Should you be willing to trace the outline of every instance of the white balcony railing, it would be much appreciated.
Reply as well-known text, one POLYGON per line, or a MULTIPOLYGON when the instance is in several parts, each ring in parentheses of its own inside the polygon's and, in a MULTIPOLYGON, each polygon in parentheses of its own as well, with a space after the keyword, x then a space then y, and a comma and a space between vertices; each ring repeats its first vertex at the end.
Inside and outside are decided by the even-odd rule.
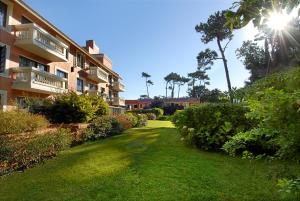
POLYGON ((88 71, 88 78, 97 82, 103 83, 107 83, 108 81, 108 73, 105 72, 105 71, 98 67, 90 67, 88 71))
POLYGON ((113 89, 117 91, 121 91, 121 92, 125 91, 125 85, 120 82, 113 82, 112 86, 113 84, 113 89))
POLYGON ((49 60, 52 61, 67 61, 67 51, 68 46, 53 36, 49 33, 33 23, 29 24, 25 24, 15 25, 16 32, 16 40, 15 45, 20 47, 49 60))
POLYGON ((114 97, 112 100, 112 105, 117 106, 125 106, 125 99, 120 97, 114 97))
POLYGON ((39 70, 34 67, 19 67, 17 68, 13 68, 12 70, 13 84, 13 88, 16 89, 27 91, 42 93, 47 94, 51 94, 62 93, 67 92, 67 83, 68 83, 67 79, 59 77, 53 74, 39 70))

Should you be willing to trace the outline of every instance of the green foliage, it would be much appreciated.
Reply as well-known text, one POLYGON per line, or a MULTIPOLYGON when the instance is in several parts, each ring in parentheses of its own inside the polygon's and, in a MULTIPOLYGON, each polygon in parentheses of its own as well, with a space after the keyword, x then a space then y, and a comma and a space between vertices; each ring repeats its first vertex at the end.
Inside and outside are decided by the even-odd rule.
POLYGON ((141 127, 146 126, 148 121, 147 122, 148 119, 146 114, 138 114, 137 117, 138 118, 138 122, 136 126, 137 127, 141 127))
POLYGON ((31 133, 30 135, 22 136, 15 136, 1 135, 0 138, 0 175, 15 170, 22 170, 42 161, 47 158, 55 156, 58 152, 65 149, 69 147, 72 141, 71 133, 68 129, 59 128, 58 130, 45 133, 41 134, 37 134, 31 133))
POLYGON ((278 182, 277 186, 280 188, 280 192, 291 194, 300 194, 300 179, 289 179, 283 178, 285 179, 279 179, 278 182))
POLYGON ((102 116, 93 120, 88 127, 89 133, 89 139, 94 140, 105 138, 114 134, 119 131, 120 132, 122 131, 121 126, 113 117, 107 116, 102 116), (115 126, 114 128, 112 127, 115 126))
POLYGON ((156 115, 153 113, 146 113, 148 121, 149 120, 156 120, 156 115))
POLYGON ((250 70, 250 74, 251 74, 249 78, 250 83, 252 83, 266 76, 267 72, 267 69, 269 58, 268 52, 264 52, 266 51, 256 43, 251 41, 244 41, 241 47, 236 50, 236 54, 238 58, 242 58, 242 61, 244 65, 247 70, 250 70))
POLYGON ((157 116, 155 117, 159 117, 164 114, 164 113, 163 109, 159 108, 152 108, 150 109, 135 110, 129 111, 126 113, 141 114, 153 113, 157 116))
POLYGON ((246 115, 249 120, 253 120, 258 122, 258 125, 252 129, 248 131, 240 133, 235 136, 223 146, 225 151, 232 155, 240 154, 243 151, 249 151, 256 155, 266 154, 266 155, 279 157, 283 159, 287 159, 300 160, 300 138, 299 134, 300 126, 300 106, 299 102, 300 94, 299 86, 300 82, 300 69, 293 69, 289 71, 271 75, 255 83, 247 89, 247 94, 246 99, 250 110, 246 115))
POLYGON ((97 116, 106 115, 109 113, 108 105, 102 98, 98 96, 82 95, 78 95, 72 91, 71 93, 59 95, 55 97, 53 101, 46 109, 46 114, 50 121, 54 123, 76 123, 89 122, 97 116))
POLYGON ((176 126, 181 132, 184 131, 183 138, 186 135, 191 139, 196 146, 202 149, 207 150, 214 150, 218 151, 230 137, 234 136, 237 132, 245 131, 251 128, 255 125, 255 121, 250 121, 246 119, 245 114, 248 110, 245 106, 237 104, 222 103, 218 104, 210 104, 204 104, 197 106, 188 108, 183 111, 178 113, 174 115, 174 122, 176 126))
POLYGON ((15 134, 19 133, 36 131, 38 129, 44 128, 48 126, 48 122, 43 116, 29 113, 25 111, 17 110, 13 111, 10 111, 6 112, 0 111, 0 122, 2 122, 0 128, 0 135, 3 134, 15 134))

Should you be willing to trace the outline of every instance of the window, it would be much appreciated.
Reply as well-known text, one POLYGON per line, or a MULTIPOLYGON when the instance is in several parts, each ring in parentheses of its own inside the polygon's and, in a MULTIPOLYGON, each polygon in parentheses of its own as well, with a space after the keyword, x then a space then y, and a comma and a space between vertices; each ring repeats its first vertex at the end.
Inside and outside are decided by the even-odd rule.
POLYGON ((23 109, 27 107, 27 106, 26 102, 25 97, 21 97, 20 96, 16 97, 16 102, 19 109, 23 109))
POLYGON ((0 1, 0 26, 5 27, 6 27, 7 13, 7 5, 0 1))
POLYGON ((32 23, 30 20, 23 16, 22 16, 21 20, 21 24, 28 24, 32 23))
POLYGON ((81 53, 77 53, 76 58, 76 66, 80 67, 81 68, 85 67, 84 66, 85 60, 84 62, 84 57, 81 53))
POLYGON ((89 89, 92 90, 97 90, 97 85, 95 84, 90 83, 89 85, 89 89))
POLYGON ((58 77, 65 78, 67 79, 68 77, 68 73, 65 72, 60 70, 56 70, 56 74, 58 77))
POLYGON ((6 46, 0 46, 0 73, 3 73, 5 70, 6 56, 6 46))
POLYGON ((69 60, 69 49, 66 49, 66 59, 69 60))
POLYGON ((83 93, 84 89, 83 82, 84 81, 78 78, 77 79, 77 91, 83 93))
POLYGON ((20 56, 19 59, 19 66, 22 67, 33 67, 37 68, 42 71, 49 72, 49 66, 44 64, 42 64, 27 58, 22 56, 20 56))

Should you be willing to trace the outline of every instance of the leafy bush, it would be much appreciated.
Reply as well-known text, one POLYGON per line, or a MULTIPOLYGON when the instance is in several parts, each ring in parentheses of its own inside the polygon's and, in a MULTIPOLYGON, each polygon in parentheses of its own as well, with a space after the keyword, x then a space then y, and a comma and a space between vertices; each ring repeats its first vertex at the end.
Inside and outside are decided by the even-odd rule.
POLYGON ((259 123, 256 127, 249 131, 241 133, 234 137, 228 142, 223 147, 225 151, 232 155, 240 154, 241 152, 246 151, 252 152, 255 155, 265 154, 266 155, 277 156, 283 159, 289 159, 300 160, 300 137, 299 133, 300 127, 300 102, 299 104, 300 92, 299 88, 300 80, 300 69, 294 69, 287 72, 274 74, 253 84, 248 90, 247 100, 250 110, 247 114, 248 119, 258 121, 259 123))
POLYGON ((170 104, 166 105, 163 107, 164 115, 172 115, 178 110, 183 110, 184 108, 183 106, 176 104, 170 104))
POLYGON ((278 184, 277 184, 280 189, 280 192, 291 194, 300 194, 300 179, 289 179, 283 178, 285 179, 280 179, 278 180, 278 184))
POLYGON ((102 116, 93 120, 88 127, 88 133, 89 139, 95 140, 108 137, 109 136, 113 134, 113 123, 115 127, 115 130, 118 126, 119 127, 121 131, 121 125, 117 125, 117 121, 112 117, 108 116, 102 116), (116 122, 113 122, 114 121, 116 122))
POLYGON ((197 106, 188 108, 186 110, 179 112, 174 115, 173 121, 176 127, 179 128, 183 138, 189 137, 188 141, 193 144, 202 149, 209 150, 219 150, 228 139, 234 135, 239 132, 245 131, 251 128, 255 125, 255 121, 250 121, 246 119, 245 114, 248 110, 245 106, 236 104, 222 103, 215 104, 211 103, 208 103, 197 106))
POLYGON ((142 127, 147 125, 147 121, 148 119, 146 115, 144 114, 139 114, 137 115, 138 119, 138 122, 136 126, 138 127, 142 127))
POLYGON ((156 115, 153 113, 147 113, 146 116, 147 114, 147 119, 150 120, 156 120, 156 115))
POLYGON ((164 121, 168 121, 172 120, 172 116, 164 115, 162 117, 161 115, 158 119, 157 117, 157 120, 164 121))
POLYGON ((131 113, 126 113, 128 114, 122 114, 122 116, 124 116, 128 121, 129 119, 130 124, 131 122, 131 127, 136 127, 138 123, 138 117, 135 115, 131 113))
POLYGON ((114 117, 119 123, 121 125, 122 129, 122 130, 126 130, 132 128, 132 126, 133 128, 132 123, 126 114, 121 114, 123 115, 118 115, 114 117))
POLYGON ((77 95, 74 91, 66 94, 62 94, 54 97, 54 101, 47 100, 42 103, 39 101, 27 101, 29 106, 29 111, 36 113, 40 113, 46 115, 49 120, 53 123, 76 123, 89 122, 96 117, 103 115, 107 115, 109 112, 108 104, 99 96, 84 95, 77 95))
POLYGON ((12 111, 4 112, 0 111, 0 122, 2 122, 0 128, 0 134, 15 134, 25 132, 29 132, 34 131, 38 129, 47 127, 49 123, 48 122, 43 116, 39 115, 32 114, 25 111, 15 110, 16 111, 12 111))
POLYGON ((0 175, 15 170, 22 170, 42 161, 47 158, 54 156, 60 151, 70 146, 72 139, 71 134, 69 130, 60 128, 60 129, 42 134, 36 134, 32 133, 29 135, 24 136, 22 135, 18 136, 14 135, 0 135, 0 175))
POLYGON ((152 108, 150 109, 135 110, 129 111, 126 113, 140 114, 144 114, 153 113, 157 116, 155 117, 159 117, 163 115, 164 111, 160 108, 152 108))

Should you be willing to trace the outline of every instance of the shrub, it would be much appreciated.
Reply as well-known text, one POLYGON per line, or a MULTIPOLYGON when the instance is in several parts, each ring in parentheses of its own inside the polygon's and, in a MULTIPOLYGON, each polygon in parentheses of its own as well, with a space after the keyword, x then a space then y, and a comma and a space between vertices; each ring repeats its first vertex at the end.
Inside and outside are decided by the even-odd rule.
POLYGON ((147 119, 150 120, 156 120, 156 115, 153 113, 147 113, 146 116, 147 114, 147 119))
POLYGON ((183 106, 176 104, 170 104, 166 105, 163 107, 164 115, 172 115, 178 110, 183 110, 184 108, 183 106))
POLYGON ((123 115, 118 115, 114 117, 119 123, 121 125, 122 129, 122 130, 126 130, 133 127, 132 124, 132 123, 126 114, 121 114, 123 115))
POLYGON ((42 134, 35 134, 33 133, 29 135, 16 137, 15 135, 11 136, 7 135, 0 135, 0 175, 15 170, 22 170, 42 161, 47 158, 55 156, 58 152, 70 146, 72 139, 71 134, 69 130, 60 128, 60 129, 42 134))
POLYGON ((252 122, 245 118, 245 114, 248 110, 245 106, 236 104, 222 103, 215 104, 211 103, 203 104, 199 106, 191 107, 181 112, 176 113, 174 116, 174 122, 176 126, 181 132, 183 139, 187 136, 191 139, 193 144, 202 149, 209 150, 219 150, 228 139, 232 136, 239 132, 245 131, 251 128, 255 125, 254 121, 252 122), (186 130, 182 129, 185 128, 186 130))
POLYGON ((172 116, 162 115, 164 116, 159 116, 161 117, 157 118, 157 120, 164 121, 168 121, 172 119, 172 116))
POLYGON ((78 95, 74 92, 70 92, 70 93, 58 95, 52 101, 48 100, 42 103, 39 101, 27 101, 28 103, 29 111, 36 113, 41 113, 46 115, 49 120, 53 123, 76 123, 89 122, 97 116, 107 115, 109 112, 108 104, 99 96, 84 95, 78 95))
POLYGON ((147 125, 147 120, 148 120, 146 115, 144 114, 139 114, 138 116, 137 114, 138 120, 137 127, 142 127, 147 125))
POLYGON ((125 119, 126 117, 127 121, 128 119, 131 125, 131 127, 136 127, 138 123, 138 117, 135 115, 131 113, 126 113, 128 114, 123 114, 120 116, 124 116, 125 119))
POLYGON ((155 117, 159 117, 162 116, 164 112, 163 111, 161 108, 151 108, 153 109, 149 109, 135 110, 129 111, 126 113, 141 114, 153 113, 157 116, 155 117))
POLYGON ((25 132, 30 132, 34 131, 38 129, 47 127, 49 123, 48 122, 43 116, 39 115, 31 114, 25 111, 17 110, 13 111, 4 112, 0 111, 0 122, 2 122, 0 128, 0 134, 15 134, 25 132))
MULTIPOLYGON (((102 116, 93 120, 89 126, 88 125, 88 129, 87 133, 88 139, 95 140, 96 140, 119 134, 124 130, 123 125, 119 122, 117 118, 112 116, 102 116)), ((123 119, 122 117, 123 121, 125 118, 123 119)))
POLYGON ((230 154, 234 155, 239 154, 243 151, 247 151, 251 152, 255 155, 259 155, 263 154, 273 156, 277 156, 283 159, 287 159, 300 160, 300 137, 299 133, 300 127, 300 105, 299 101, 300 93, 299 87, 300 81, 300 69, 293 69, 289 71, 271 75, 255 83, 247 89, 247 100, 250 110, 247 114, 248 118, 259 122, 257 126, 251 130, 241 133, 234 137, 223 146, 224 150, 230 154))

